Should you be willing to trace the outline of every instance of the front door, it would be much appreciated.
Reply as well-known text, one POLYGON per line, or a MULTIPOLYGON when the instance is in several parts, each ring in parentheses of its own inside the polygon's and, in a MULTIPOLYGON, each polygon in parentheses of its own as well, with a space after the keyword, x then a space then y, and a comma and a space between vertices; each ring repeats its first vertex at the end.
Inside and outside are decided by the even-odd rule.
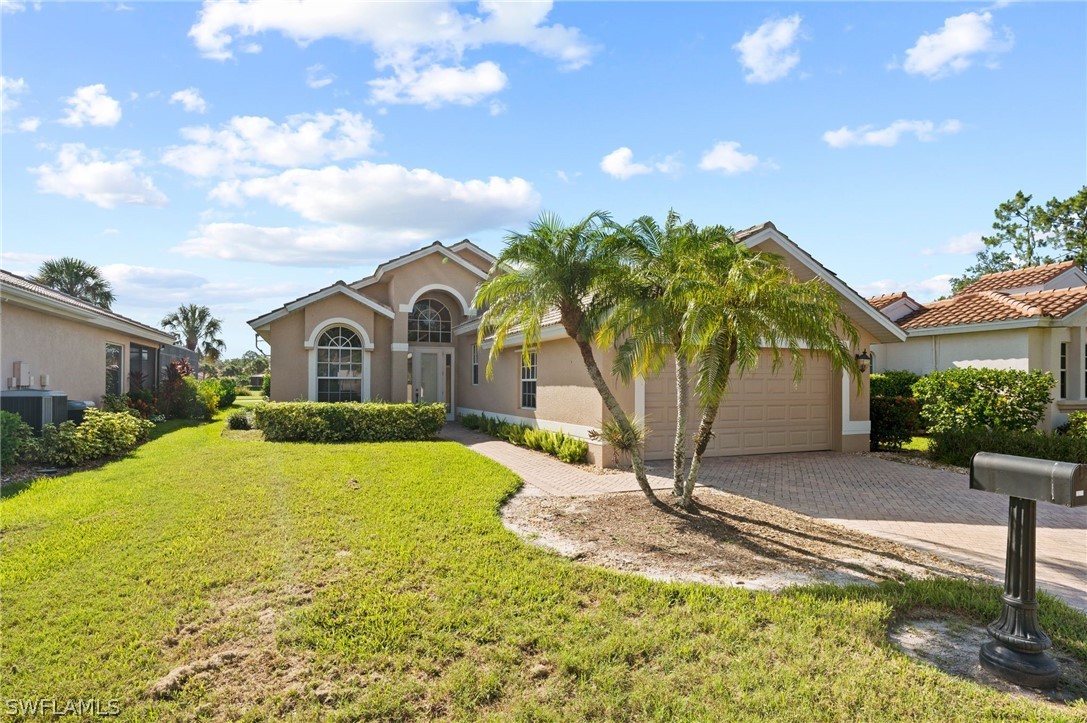
POLYGON ((417 403, 441 403, 446 406, 448 419, 452 419, 453 415, 452 397, 453 389, 453 350, 448 348, 423 348, 417 347, 412 349, 412 399, 417 403))

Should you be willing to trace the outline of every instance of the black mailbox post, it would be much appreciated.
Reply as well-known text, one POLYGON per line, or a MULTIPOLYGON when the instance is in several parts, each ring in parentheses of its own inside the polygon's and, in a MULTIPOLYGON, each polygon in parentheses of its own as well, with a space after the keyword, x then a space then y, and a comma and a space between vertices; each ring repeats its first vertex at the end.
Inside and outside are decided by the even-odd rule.
POLYGON ((1040 501, 1074 507, 1087 505, 1087 465, 1082 465, 991 453, 979 452, 971 459, 970 488, 1009 496, 1009 522, 1002 612, 997 620, 989 624, 987 630, 993 640, 980 647, 980 663, 988 670, 1014 683, 1037 688, 1055 687, 1058 677, 1057 663, 1044 652, 1053 645, 1038 623, 1035 590, 1036 534, 1036 504, 1040 501))

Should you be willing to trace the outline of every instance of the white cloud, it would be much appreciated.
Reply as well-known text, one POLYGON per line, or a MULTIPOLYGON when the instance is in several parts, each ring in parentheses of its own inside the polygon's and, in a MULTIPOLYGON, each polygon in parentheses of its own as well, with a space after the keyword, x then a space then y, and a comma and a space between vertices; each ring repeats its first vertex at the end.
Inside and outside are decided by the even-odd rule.
POLYGON ((194 87, 185 89, 174 92, 170 97, 170 104, 180 103, 186 112, 193 112, 201 114, 206 113, 208 106, 206 102, 202 97, 199 90, 194 87))
POLYGON ((306 68, 307 73, 306 82, 308 87, 315 89, 323 88, 334 82, 336 75, 327 72, 323 64, 317 63, 306 68))
POLYGON ((572 70, 588 64, 595 49, 585 40, 578 29, 546 23, 552 2, 512 3, 484 0, 477 4, 478 13, 462 12, 462 6, 453 2, 403 3, 334 3, 311 0, 292 2, 235 3, 206 0, 197 22, 190 28, 189 35, 204 56, 220 60, 233 57, 235 43, 266 32, 279 32, 303 46, 321 38, 336 38, 372 46, 376 54, 375 66, 381 70, 391 69, 393 74, 372 84, 374 99, 383 102, 416 102, 430 106, 444 102, 471 103, 496 91, 483 89, 505 86, 505 77, 493 61, 466 68, 460 64, 465 51, 493 44, 516 45, 558 61, 563 69, 572 70), (426 80, 452 82, 467 89, 463 95, 427 86, 426 80))
POLYGON ((110 162, 100 150, 86 148, 84 144, 64 144, 57 155, 55 162, 27 170, 38 176, 38 192, 56 194, 71 198, 79 198, 108 209, 124 204, 164 206, 168 199, 154 184, 150 177, 141 174, 136 170, 144 164, 142 156, 137 151, 122 151, 110 162))
POLYGON ((12 14, 25 11, 26 7, 26 3, 18 0, 0 0, 0 13, 7 14, 12 14))
POLYGON ((942 245, 935 249, 922 249, 921 254, 926 256, 937 254, 960 255, 972 255, 983 249, 985 245, 982 239, 983 234, 978 231, 971 231, 960 235, 951 237, 942 245))
POLYGON ((906 60, 902 67, 907 73, 923 75, 933 79, 961 72, 971 66, 975 56, 982 54, 993 55, 1010 50, 1014 41, 1012 33, 1006 27, 999 38, 993 30, 991 12, 970 12, 946 19, 941 29, 935 32, 921 35, 914 46, 906 51, 906 60))
POLYGON ((740 142, 717 142, 712 149, 704 153, 699 164, 700 169, 706 171, 721 171, 728 175, 733 175, 751 171, 761 166, 771 169, 777 169, 776 165, 770 162, 761 161, 756 154, 746 154, 739 151, 740 142))
POLYGON ((793 49, 793 45, 802 36, 800 28, 802 18, 798 13, 786 18, 767 20, 753 32, 747 33, 732 47, 739 53, 741 65, 746 69, 745 82, 763 84, 784 78, 799 63, 799 52, 793 49))
POLYGON ((863 296, 868 297, 905 291, 913 298, 918 301, 927 302, 939 297, 950 295, 952 274, 941 274, 923 280, 911 281, 899 281, 888 279, 884 279, 863 284, 856 287, 857 291, 863 296))
POLYGON ((55 258, 55 255, 33 252, 19 252, 6 250, 0 250, 0 268, 19 275, 26 276, 34 275, 42 263, 51 258, 55 258))
POLYGON ((29 87, 23 78, 13 78, 0 75, 0 112, 7 113, 19 107, 20 103, 13 96, 25 94, 29 87))
POLYGON ((36 132, 40 126, 41 120, 36 117, 28 117, 18 123, 18 130, 25 132, 36 132))
POLYGON ((500 115, 507 110, 507 106, 503 102, 496 100, 492 100, 489 104, 489 113, 492 117, 500 115))
POLYGON ((156 319, 175 309, 178 304, 191 302, 195 297, 205 304, 214 305, 217 316, 232 304, 241 303, 249 309, 256 301, 259 308, 261 299, 268 299, 280 304, 283 298, 293 298, 313 289, 311 285, 300 282, 269 283, 265 280, 249 279, 238 279, 228 282, 210 281, 201 275, 184 270, 123 264, 110 264, 99 267, 103 275, 111 284, 118 298, 127 306, 143 309, 158 309, 157 313, 149 315, 156 319))
POLYGON ((302 114, 288 116, 282 124, 262 116, 237 116, 215 130, 207 126, 183 128, 180 133, 191 144, 167 149, 160 160, 164 163, 197 177, 227 177, 265 173, 269 167, 290 167, 314 165, 331 160, 342 160, 372 153, 372 144, 379 136, 372 123, 361 115, 339 109, 332 113, 302 114))
POLYGON ((614 178, 625 180, 637 175, 651 174, 652 170, 648 165, 633 162, 633 151, 628 147, 623 146, 603 157, 600 163, 601 170, 614 178))
POLYGON ((962 128, 961 122, 953 118, 937 125, 927 120, 909 120, 899 119, 884 128, 878 129, 870 124, 853 129, 844 126, 836 130, 826 131, 821 138, 833 148, 843 148, 853 146, 875 146, 890 147, 895 146, 903 135, 913 134, 919 141, 928 142, 935 140, 937 136, 958 133, 962 128))
POLYGON ((77 127, 81 127, 85 124, 100 126, 114 126, 120 121, 122 114, 120 104, 113 98, 109 96, 105 85, 101 83, 78 88, 70 98, 66 99, 66 103, 70 106, 65 117, 59 121, 65 125, 77 127))
POLYGON ((464 105, 473 105, 488 96, 501 91, 507 84, 507 77, 496 63, 485 61, 470 68, 432 65, 424 68, 406 67, 398 68, 394 76, 370 81, 373 101, 377 103, 423 105, 429 108, 435 108, 448 103, 464 105))

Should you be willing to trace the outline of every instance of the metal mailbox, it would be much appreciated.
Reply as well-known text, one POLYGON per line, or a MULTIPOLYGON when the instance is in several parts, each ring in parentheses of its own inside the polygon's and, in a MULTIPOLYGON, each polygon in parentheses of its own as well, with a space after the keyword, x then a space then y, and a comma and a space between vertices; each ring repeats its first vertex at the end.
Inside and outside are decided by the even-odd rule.
POLYGON ((983 452, 978 452, 971 459, 969 488, 1009 496, 1008 528, 1003 605, 1000 617, 986 627, 992 640, 982 645, 979 654, 980 662, 984 668, 1014 683, 1037 688, 1051 688, 1057 684, 1059 676, 1058 664, 1045 652, 1053 644, 1038 623, 1035 583, 1036 549, 1036 508, 1039 501, 1071 507, 1087 506, 1087 465, 983 452))
POLYGON ((978 452, 971 461, 970 488, 1015 497, 1070 507, 1087 506, 1087 465, 983 452, 978 452))

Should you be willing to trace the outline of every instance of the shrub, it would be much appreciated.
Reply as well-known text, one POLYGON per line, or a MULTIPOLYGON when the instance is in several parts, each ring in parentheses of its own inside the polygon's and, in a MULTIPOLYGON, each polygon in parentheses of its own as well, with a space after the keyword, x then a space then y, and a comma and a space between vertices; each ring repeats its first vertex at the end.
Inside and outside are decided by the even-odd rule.
POLYGON ((267 441, 353 442, 405 441, 430 439, 440 431, 445 421, 446 413, 444 404, 376 403, 342 402, 332 403, 303 402, 276 402, 262 405, 255 410, 255 426, 263 430, 267 441))
POLYGON ((148 433, 153 428, 154 424, 128 413, 110 413, 91 408, 87 410, 82 424, 77 427, 78 452, 84 460, 88 460, 119 455, 145 441, 148 433))
POLYGON ((252 426, 250 422, 248 413, 246 411, 238 410, 231 413, 227 418, 227 425, 229 429, 236 430, 249 430, 252 426))
POLYGON ((101 410, 112 413, 119 412, 124 412, 128 410, 127 396, 122 394, 107 393, 102 396, 102 403, 101 410))
POLYGON ((590 439, 602 441, 613 449, 613 457, 617 465, 629 459, 630 453, 635 449, 644 444, 647 432, 644 420, 636 417, 630 419, 631 428, 629 432, 625 433, 614 419, 609 418, 602 426, 601 431, 591 430, 589 434, 590 439))
POLYGON ((906 443, 910 441, 920 426, 919 405, 916 399, 897 396, 899 397, 872 397, 870 403, 871 434, 870 439, 872 451, 881 447, 899 449, 906 443))
POLYGON ((466 428, 480 431, 487 434, 504 439, 513 444, 549 454, 565 462, 584 462, 588 456, 588 445, 582 440, 570 437, 560 431, 553 431, 501 421, 495 418, 489 418, 485 415, 466 415, 460 420, 466 428))
POLYGON ((1087 439, 1087 412, 1079 411, 1069 413, 1069 421, 1059 427, 1057 432, 1081 439, 1087 439))
POLYGON ((196 383, 192 376, 192 367, 185 359, 172 361, 167 368, 166 379, 161 383, 159 391, 159 409, 168 418, 187 418, 193 409, 196 396, 196 383))
POLYGON ((1031 371, 963 368, 931 373, 917 381, 914 386, 914 394, 921 406, 921 416, 931 432, 982 428, 1026 431, 1036 427, 1050 401, 1050 393, 1056 381, 1047 372, 1031 371))
POLYGON ((588 457, 588 446, 586 442, 575 438, 569 437, 565 439, 560 448, 557 455, 560 460, 569 463, 582 463, 586 461, 588 457))
POLYGON ((870 397, 903 397, 910 398, 914 396, 912 387, 921 377, 913 372, 905 370, 893 370, 882 373, 870 375, 870 397))
MULTIPOLYGON (((42 434, 36 445, 33 455, 35 460, 52 467, 62 467, 73 466, 81 463, 87 459, 82 450, 81 442, 77 432, 78 428, 73 421, 66 421, 59 425, 45 424, 42 429, 42 434)), ((131 418, 127 413, 118 413, 131 418)), ((117 413, 101 412, 105 414, 119 414, 117 413)))
POLYGON ((475 431, 479 430, 481 426, 481 415, 469 414, 461 416, 461 424, 467 429, 475 431))
POLYGON ((33 446, 33 430, 19 415, 5 411, 0 411, 0 467, 7 467, 19 461, 33 446))
POLYGON ((271 375, 268 373, 264 374, 261 388, 261 392, 262 396, 266 399, 270 399, 271 381, 271 375))
POLYGON ((218 408, 224 409, 232 405, 235 401, 237 397, 237 385, 234 379, 228 378, 222 378, 217 380, 218 384, 219 397, 218 408))
POLYGON ((952 430, 934 433, 930 436, 929 457, 936 461, 961 466, 968 466, 972 457, 976 452, 983 451, 1074 463, 1087 463, 1087 439, 1031 431, 974 429, 970 430, 952 430))

